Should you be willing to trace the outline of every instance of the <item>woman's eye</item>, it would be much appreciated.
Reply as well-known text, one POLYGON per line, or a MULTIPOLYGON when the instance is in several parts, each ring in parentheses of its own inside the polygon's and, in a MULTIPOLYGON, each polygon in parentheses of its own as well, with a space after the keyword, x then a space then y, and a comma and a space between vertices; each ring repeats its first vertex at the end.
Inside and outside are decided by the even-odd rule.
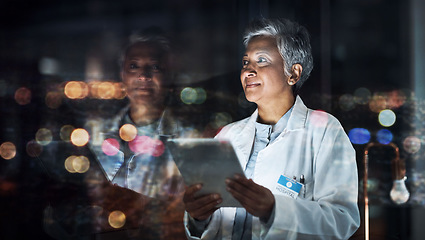
POLYGON ((248 60, 242 60, 242 66, 244 66, 248 65, 248 60))
POLYGON ((151 69, 154 71, 160 71, 160 66, 158 65, 152 65, 151 69))
POLYGON ((263 63, 267 62, 267 59, 263 57, 259 57, 257 62, 259 63, 263 63))
POLYGON ((135 64, 133 63, 129 65, 130 70, 131 69, 135 69, 139 67, 135 64))

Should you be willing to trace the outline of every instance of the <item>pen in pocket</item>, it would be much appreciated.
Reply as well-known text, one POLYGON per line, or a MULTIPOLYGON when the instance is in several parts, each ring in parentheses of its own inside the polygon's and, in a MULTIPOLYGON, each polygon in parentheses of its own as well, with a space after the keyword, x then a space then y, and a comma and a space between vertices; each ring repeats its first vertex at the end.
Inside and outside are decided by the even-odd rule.
POLYGON ((303 185, 303 198, 305 198, 306 188, 305 182, 305 178, 303 174, 300 176, 300 183, 304 184, 303 185))

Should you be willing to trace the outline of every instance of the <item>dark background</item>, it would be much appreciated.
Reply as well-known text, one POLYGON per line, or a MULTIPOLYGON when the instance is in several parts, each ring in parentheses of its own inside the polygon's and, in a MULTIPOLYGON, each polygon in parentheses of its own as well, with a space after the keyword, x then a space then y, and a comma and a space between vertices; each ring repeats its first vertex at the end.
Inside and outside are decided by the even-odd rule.
MULTIPOLYGON (((423 136, 422 112, 415 107, 423 107, 423 103, 414 100, 415 82, 412 69, 413 61, 412 52, 416 52, 413 43, 412 6, 415 1, 389 0, 301 0, 293 1, 267 0, 202 1, 198 0, 124 1, 79 0, 41 1, 2 1, 0 19, 0 143, 11 141, 17 146, 17 156, 10 160, 0 159, 0 239, 32 238, 37 239, 48 239, 42 228, 42 213, 45 202, 43 195, 43 170, 38 161, 26 154, 25 147, 40 127, 56 128, 64 124, 77 124, 93 113, 109 116, 126 103, 122 101, 89 99, 78 101, 64 100, 61 106, 54 110, 46 108, 44 101, 46 92, 68 81, 86 81, 91 79, 109 81, 119 81, 117 57, 131 31, 154 26, 162 27, 172 38, 175 44, 177 64, 179 68, 177 87, 193 86, 202 87, 207 91, 207 100, 202 104, 190 107, 191 119, 209 131, 211 118, 217 113, 226 113, 224 123, 242 119, 251 113, 253 106, 240 103, 242 90, 239 82, 240 60, 244 49, 241 40, 244 29, 251 20, 260 16, 273 18, 282 17, 294 20, 305 26, 310 31, 315 66, 311 75, 300 94, 307 106, 328 111, 337 117, 347 131, 356 127, 366 128, 373 134, 382 127, 377 121, 377 113, 370 112, 367 105, 358 105, 350 111, 343 111, 338 104, 339 97, 344 94, 353 94, 355 90, 362 87, 369 89, 372 94, 378 92, 405 91, 408 101, 402 106, 394 110, 398 117, 395 125, 389 128, 394 134, 394 143, 401 145, 405 137, 414 134, 419 137, 423 136), (19 87, 28 87, 32 94, 31 103, 24 105, 17 104, 13 96, 19 87), (38 67, 43 58, 54 59, 59 65, 59 70, 52 74, 42 74, 38 67)), ((391 205, 376 217, 376 225, 371 220, 371 232, 388 239, 416 239, 420 230, 412 226, 411 207, 391 205)), ((423 149, 414 156, 401 150, 401 154, 407 161, 408 172, 413 171, 423 155, 423 149)), ((357 151, 360 178, 362 174, 363 145, 354 145, 357 151)))

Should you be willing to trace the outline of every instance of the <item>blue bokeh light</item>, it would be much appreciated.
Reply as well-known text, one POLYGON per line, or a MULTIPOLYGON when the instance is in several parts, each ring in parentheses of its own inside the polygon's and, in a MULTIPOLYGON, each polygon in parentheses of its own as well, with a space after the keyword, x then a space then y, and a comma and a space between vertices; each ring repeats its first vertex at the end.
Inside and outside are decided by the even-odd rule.
POLYGON ((389 144, 393 139, 393 135, 390 130, 386 129, 382 129, 378 131, 376 137, 378 142, 382 144, 389 144))
POLYGON ((354 128, 349 131, 348 136, 350 140, 353 144, 365 144, 369 142, 371 137, 371 135, 369 131, 367 129, 363 128, 354 128))

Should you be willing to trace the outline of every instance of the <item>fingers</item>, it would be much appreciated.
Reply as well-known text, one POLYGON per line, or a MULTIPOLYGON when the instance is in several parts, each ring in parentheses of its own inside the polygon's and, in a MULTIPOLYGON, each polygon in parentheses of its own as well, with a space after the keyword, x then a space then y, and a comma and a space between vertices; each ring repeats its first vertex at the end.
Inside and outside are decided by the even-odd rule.
POLYGON ((185 206, 186 211, 194 218, 200 220, 204 220, 208 218, 217 208, 217 204, 221 203, 222 200, 219 194, 211 194, 200 196, 195 196, 195 193, 199 191, 202 187, 201 183, 191 186, 186 189, 183 199, 185 206))
POLYGON ((247 179, 241 176, 235 176, 235 179, 226 179, 227 190, 231 193, 234 198, 239 201, 244 208, 250 213, 255 216, 260 217, 269 217, 272 210, 275 202, 274 196, 269 189, 257 184, 251 179, 247 179))

